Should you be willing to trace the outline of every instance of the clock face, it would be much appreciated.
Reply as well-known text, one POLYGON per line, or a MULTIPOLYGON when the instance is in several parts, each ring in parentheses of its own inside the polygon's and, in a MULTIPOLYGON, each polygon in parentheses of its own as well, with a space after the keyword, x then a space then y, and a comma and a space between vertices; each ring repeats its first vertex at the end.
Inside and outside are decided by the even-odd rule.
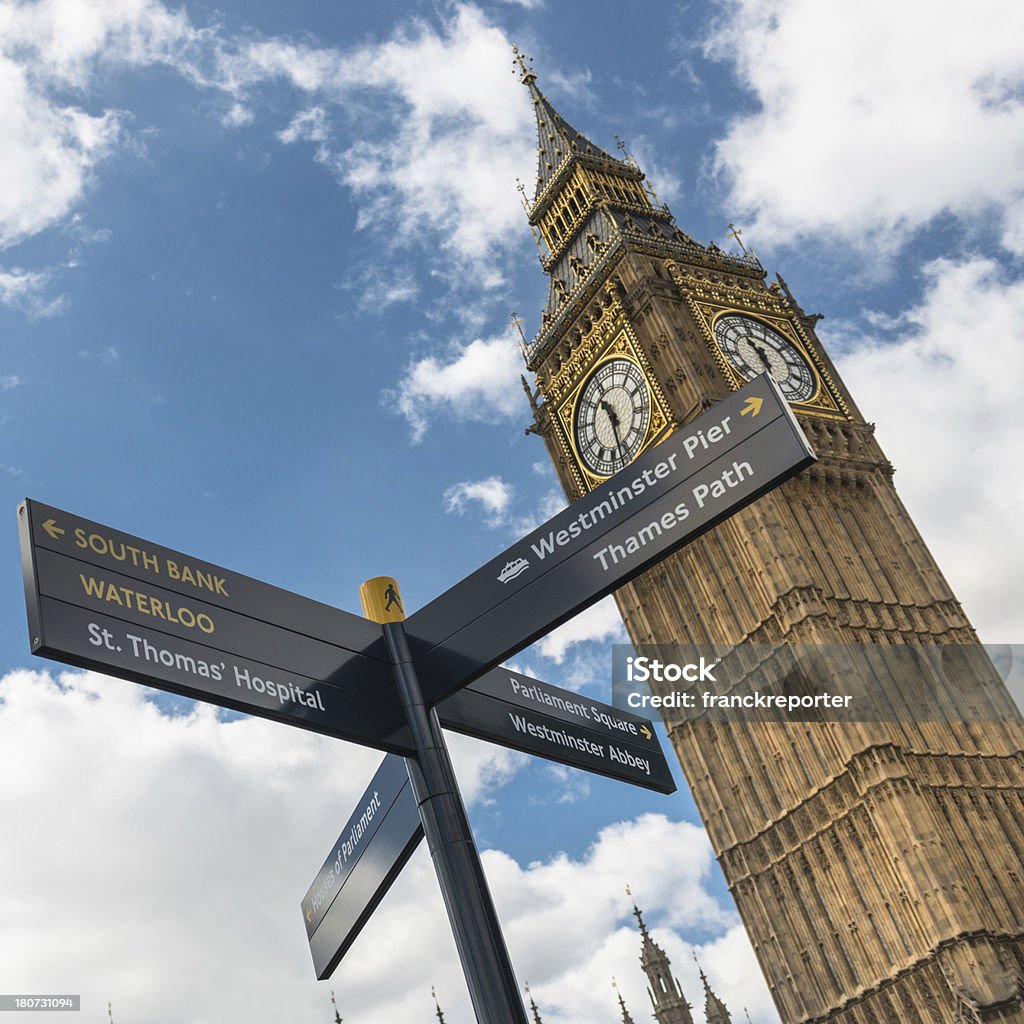
POLYGON ((610 476, 631 462, 640 451, 646 438, 651 418, 651 393, 643 373, 633 361, 622 358, 614 358, 599 365, 583 386, 575 413, 575 433, 580 458, 590 471, 601 476, 610 476))
POLYGON ((802 402, 811 398, 816 388, 815 374, 801 353, 782 335, 762 322, 742 315, 729 314, 720 317, 714 322, 714 334, 719 347, 735 368, 748 380, 766 371, 774 378, 788 402, 802 402))

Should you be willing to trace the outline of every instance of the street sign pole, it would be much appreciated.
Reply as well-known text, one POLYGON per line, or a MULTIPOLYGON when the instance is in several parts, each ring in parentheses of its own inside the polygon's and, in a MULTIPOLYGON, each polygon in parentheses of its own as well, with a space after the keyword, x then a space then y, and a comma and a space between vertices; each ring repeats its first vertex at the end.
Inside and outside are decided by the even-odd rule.
POLYGON ((427 840, 479 1024, 529 1024, 507 949, 459 791, 436 711, 426 705, 419 686, 402 622, 384 624, 385 639, 393 661, 396 683, 417 755, 408 760, 411 778, 427 840))
MULTIPOLYGON (((478 1024, 528 1024, 527 1016, 453 770, 436 711, 425 704, 401 619, 405 615, 398 603, 398 612, 381 624, 415 753, 406 760, 424 831, 442 893, 478 1024)), ((376 590, 386 590, 399 602, 396 583, 385 576, 364 583, 361 594, 368 617, 386 617, 371 598, 376 590)))

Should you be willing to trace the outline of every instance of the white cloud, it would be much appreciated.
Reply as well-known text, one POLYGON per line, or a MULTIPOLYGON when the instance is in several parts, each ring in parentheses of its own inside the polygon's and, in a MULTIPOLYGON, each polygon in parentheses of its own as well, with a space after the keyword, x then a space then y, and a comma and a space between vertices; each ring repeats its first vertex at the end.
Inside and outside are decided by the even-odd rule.
POLYGON ((297 43, 279 38, 249 39, 228 35, 220 27, 196 28, 184 12, 175 12, 154 0, 118 0, 104 5, 84 0, 43 0, 34 4, 0 3, 0 132, 5 140, 0 166, 0 247, 15 244, 60 222, 81 203, 103 160, 122 146, 132 144, 126 110, 91 111, 66 101, 68 87, 87 98, 99 69, 168 65, 197 87, 221 94, 220 123, 235 128, 255 122, 259 90, 282 81, 300 94, 304 106, 277 135, 280 143, 314 142, 314 157, 355 194, 358 227, 376 232, 390 246, 410 246, 431 257, 434 269, 453 288, 471 281, 477 291, 504 283, 503 259, 528 239, 513 179, 533 174, 532 113, 527 93, 512 74, 509 42, 474 5, 454 5, 451 17, 438 28, 418 20, 405 21, 388 41, 347 51, 297 43))
MULTIPOLYGON (((151 0, 113 0, 104 4, 82 0, 41 0, 35 3, 0 2, 0 136, 5 141, 0 151, 0 249, 13 246, 65 221, 86 194, 101 163, 121 146, 135 144, 124 128, 130 116, 122 110, 86 110, 89 87, 99 68, 169 64, 194 81, 202 81, 196 63, 209 36, 190 27, 187 17, 151 0), (80 99, 80 104, 69 101, 69 95, 80 99)), ((65 298, 44 295, 54 270, 0 269, 0 301, 36 317, 52 316, 65 308, 65 298)), ((79 244, 103 239, 103 231, 82 234, 72 219, 70 234, 79 244)), ((63 265, 67 269, 78 264, 77 245, 63 265)))
POLYGON ((456 259, 458 276, 471 271, 474 288, 497 286, 504 279, 494 257, 508 247, 509 237, 525 242, 524 217, 515 188, 516 175, 528 181, 534 172, 533 117, 528 94, 511 72, 510 41, 473 6, 459 6, 441 36, 422 22, 385 43, 351 55, 344 76, 397 102, 376 138, 364 138, 338 154, 336 168, 340 180, 352 188, 363 203, 359 225, 383 230, 407 244, 426 228, 439 240, 447 259, 456 259))
POLYGON ((734 911, 725 911, 706 891, 713 856, 706 836, 699 827, 651 814, 604 828, 586 854, 578 860, 563 855, 523 868, 496 850, 485 855, 488 875, 502 914, 510 949, 519 971, 528 978, 545 1020, 555 1024, 585 1024, 617 1018, 614 993, 609 982, 614 974, 636 1020, 647 1012, 646 978, 635 965, 640 948, 625 886, 630 883, 656 941, 664 946, 691 1002, 696 1003, 701 990, 686 946, 676 932, 682 929, 721 938, 737 929, 739 942, 731 965, 709 948, 705 970, 727 982, 719 993, 728 1003, 733 980, 753 974, 761 989, 748 988, 752 1013, 772 1005, 734 911))
POLYGON ((494 803, 496 791, 513 778, 531 759, 528 755, 471 737, 446 731, 446 739, 464 800, 469 805, 494 803))
POLYGON ((0 377, 0 390, 4 391, 11 390, 17 387, 21 384, 21 379, 16 375, 8 375, 0 377))
MULTIPOLYGON (((438 29, 422 20, 409 20, 386 41, 345 52, 300 45, 273 37, 238 47, 220 46, 215 82, 236 97, 244 97, 269 80, 282 78, 305 94, 351 115, 355 135, 343 140, 318 130, 318 158, 331 167, 341 183, 352 189, 360 205, 357 227, 376 231, 390 243, 440 250, 454 284, 471 268, 474 288, 496 287, 505 280, 497 261, 512 238, 525 245, 524 219, 515 188, 515 176, 529 180, 534 172, 533 116, 528 94, 511 72, 511 45, 501 30, 473 5, 455 4, 452 17, 438 29)), ((283 142, 293 142, 308 125, 294 122, 280 136, 283 142)))
POLYGON ((249 42, 229 40, 216 51, 216 69, 211 79, 236 97, 244 97, 255 87, 272 80, 284 79, 287 83, 304 93, 311 94, 323 89, 330 83, 342 84, 350 78, 344 71, 339 52, 335 50, 295 44, 286 39, 270 38, 249 42))
POLYGON ((0 247, 10 246, 64 219, 84 195, 97 165, 123 140, 124 112, 110 110, 93 114, 54 95, 66 95, 68 88, 84 94, 99 65, 135 66, 166 62, 195 80, 198 75, 190 52, 204 42, 205 35, 191 28, 186 17, 150 0, 117 0, 106 4, 83 0, 44 0, 31 4, 0 3, 0 134, 5 142, 0 154, 0 247))
POLYGON ((247 126, 253 123, 255 119, 254 113, 242 103, 234 102, 221 117, 221 122, 225 127, 232 128, 238 128, 247 126))
POLYGON ((36 81, 84 89, 91 81, 98 60, 111 65, 137 66, 158 63, 169 64, 193 77, 198 76, 194 63, 200 46, 211 38, 211 32, 194 29, 184 12, 173 11, 156 0, 110 0, 100 3, 89 0, 41 0, 32 4, 4 3, 0 8, 0 38, 7 53, 14 53, 29 66, 36 81))
POLYGON ((301 140, 322 143, 328 139, 328 132, 325 111, 320 107, 312 107, 295 115, 288 127, 277 134, 278 139, 285 144, 291 144, 301 140))
MULTIPOLYGON (((567 507, 565 498, 561 491, 551 490, 542 496, 536 507, 532 512, 515 517, 511 523, 511 531, 518 537, 526 535, 567 507)), ((551 464, 547 463, 547 475, 553 475, 551 464)), ((531 467, 535 474, 539 475, 536 468, 537 464, 531 467)))
POLYGON ((591 778, 589 774, 572 767, 555 763, 546 764, 544 771, 551 784, 546 782, 537 788, 541 791, 530 798, 533 805, 556 804, 571 804, 587 798, 591 792, 591 778))
POLYGON ((7 247, 36 233, 63 218, 80 198, 93 166, 108 153, 118 138, 121 124, 119 116, 111 112, 95 116, 69 106, 61 106, 51 102, 32 88, 25 70, 5 56, 0 56, 0 134, 5 139, 0 154, 0 247, 7 247))
POLYGON ((1020 413, 1020 389, 1024 376, 1024 280, 1012 278, 991 260, 976 258, 961 261, 937 260, 925 266, 927 289, 920 303, 892 322, 881 320, 872 337, 844 337, 844 325, 821 325, 833 352, 843 346, 849 353, 839 359, 840 370, 869 420, 879 413, 878 439, 897 469, 896 486, 922 533, 985 641, 1016 642, 1024 633, 1019 596, 1020 579, 1024 576, 1024 546, 1014 542, 1024 521, 1024 486, 1018 469, 1024 446, 1024 420, 1020 413))
POLYGON ((608 596, 550 633, 535 646, 542 655, 560 664, 564 661, 570 648, 583 643, 596 642, 628 642, 621 617, 612 597, 608 596))
POLYGON ((1024 7, 1006 0, 910 0, 894 5, 884 0, 868 0, 855 6, 834 0, 745 0, 721 6, 722 18, 708 46, 710 54, 735 63, 740 77, 759 101, 759 110, 736 119, 716 148, 717 166, 729 183, 732 208, 754 218, 749 235, 766 240, 785 240, 823 230, 890 251, 912 231, 946 211, 965 218, 992 208, 1005 218, 1004 243, 1022 252, 1019 216, 1010 213, 1024 195, 1024 70, 1024 7))
POLYGON ((29 271, 15 267, 8 269, 0 268, 0 303, 22 310, 32 317, 47 317, 62 311, 65 303, 62 296, 50 297, 46 294, 54 275, 49 271, 29 271))
POLYGON ((257 720, 220 723, 209 707, 175 718, 160 713, 134 684, 67 672, 58 684, 47 675, 15 671, 0 683, 0 766, 9 783, 0 794, 3 819, 31 824, 2 845, 0 869, 6 882, 0 900, 7 923, 0 945, 6 972, 34 990, 82 992, 84 1005, 101 1006, 110 998, 125 1018, 140 1020, 152 1015, 206 1021, 265 1012, 264 1000, 310 1002, 297 901, 318 866, 315 851, 327 848, 373 769, 373 754, 257 720), (227 984, 221 968, 236 955, 251 979, 274 977, 276 992, 266 993, 264 984, 227 984), (168 969, 184 983, 154 1000, 168 969), (295 933, 280 925, 295 918, 295 933))
POLYGON ((414 270, 409 266, 398 265, 393 258, 385 265, 362 265, 349 268, 334 286, 340 291, 354 293, 360 313, 377 314, 394 305, 415 300, 420 295, 420 285, 414 270))
POLYGON ((412 426, 414 441, 420 441, 428 428, 430 416, 441 410, 462 419, 484 421, 496 416, 509 417, 521 409, 521 391, 518 380, 523 368, 521 355, 512 333, 488 339, 477 339, 464 346, 455 346, 451 357, 446 363, 431 355, 412 363, 399 383, 396 392, 385 392, 385 404, 393 404, 412 426))
POLYGON ((506 515, 513 496, 513 488, 499 477, 493 476, 477 481, 464 481, 451 486, 443 494, 446 512, 463 515, 468 511, 472 503, 478 504, 484 512, 486 525, 490 527, 501 526, 506 520, 506 515))
MULTIPOLYGON (((88 673, 51 675, 18 670, 0 680, 0 818, 16 823, 0 845, 0 908, 4 921, 0 950, 5 973, 25 991, 76 991, 93 1010, 112 1000, 116 1016, 143 1024, 177 1018, 203 1024, 237 1017, 251 1021, 328 1018, 327 986, 315 986, 298 902, 371 775, 381 755, 254 718, 223 722, 209 706, 176 716, 162 712, 133 684, 88 673)), ((613 972, 639 1008, 644 980, 635 963, 639 946, 622 888, 631 880, 683 978, 687 969, 675 930, 684 928, 720 940, 738 922, 706 889, 713 858, 701 828, 649 815, 607 827, 579 860, 562 855, 523 867, 496 849, 484 853, 486 870, 517 970, 553 1008, 551 1024, 581 1024, 614 1019, 608 979, 613 972)), ((426 1017, 430 983, 437 983, 450 1024, 470 1024, 472 1017, 429 857, 422 845, 331 981, 344 1017, 375 1024, 426 1017)), ((524 757, 458 737, 453 743, 459 777, 471 801, 488 798, 524 757)), ((748 945, 730 953, 734 973, 753 971, 748 945)))
POLYGON ((642 134, 625 140, 628 152, 646 175, 645 186, 653 190, 658 200, 665 204, 672 204, 682 199, 685 193, 682 180, 666 165, 660 162, 655 142, 642 134))

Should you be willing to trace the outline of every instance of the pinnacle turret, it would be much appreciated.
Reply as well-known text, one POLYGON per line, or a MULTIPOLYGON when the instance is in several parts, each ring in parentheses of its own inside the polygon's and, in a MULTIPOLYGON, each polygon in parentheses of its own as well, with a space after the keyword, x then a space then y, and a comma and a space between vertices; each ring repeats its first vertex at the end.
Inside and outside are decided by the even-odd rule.
POLYGON ((708 980, 699 963, 694 953, 694 959, 697 964, 700 976, 705 992, 705 1015, 707 1024, 732 1024, 732 1019, 724 1003, 718 998, 710 987, 708 980))
MULTIPOLYGON (((671 963, 666 953, 651 937, 643 920, 642 913, 633 899, 633 912, 638 922, 642 938, 640 963, 649 981, 648 991, 654 1016, 659 1024, 694 1024, 690 1005, 686 1000, 678 981, 671 972, 671 963)), ((627 887, 627 893, 632 898, 631 890, 627 887)))

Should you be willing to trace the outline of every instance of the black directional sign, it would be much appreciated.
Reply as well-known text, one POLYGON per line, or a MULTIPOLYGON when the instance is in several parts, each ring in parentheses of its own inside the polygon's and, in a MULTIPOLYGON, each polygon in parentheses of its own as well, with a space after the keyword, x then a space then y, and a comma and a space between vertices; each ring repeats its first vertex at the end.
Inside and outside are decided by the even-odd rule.
POLYGON ((513 671, 498 667, 445 699, 437 708, 439 720, 446 728, 663 793, 675 792, 676 787, 652 723, 647 719, 513 671))
POLYGON ((773 379, 766 373, 719 403, 438 598, 414 614, 406 623, 424 696, 434 703, 536 640, 814 461, 814 454, 773 379))
POLYGON ((423 837, 423 829, 404 758, 389 754, 383 761, 302 901, 302 910, 317 978, 321 980, 330 976, 423 837))
POLYGON ((412 750, 391 669, 382 648, 379 628, 366 620, 28 499, 19 508, 24 579, 33 652, 244 712, 403 754, 412 750))

